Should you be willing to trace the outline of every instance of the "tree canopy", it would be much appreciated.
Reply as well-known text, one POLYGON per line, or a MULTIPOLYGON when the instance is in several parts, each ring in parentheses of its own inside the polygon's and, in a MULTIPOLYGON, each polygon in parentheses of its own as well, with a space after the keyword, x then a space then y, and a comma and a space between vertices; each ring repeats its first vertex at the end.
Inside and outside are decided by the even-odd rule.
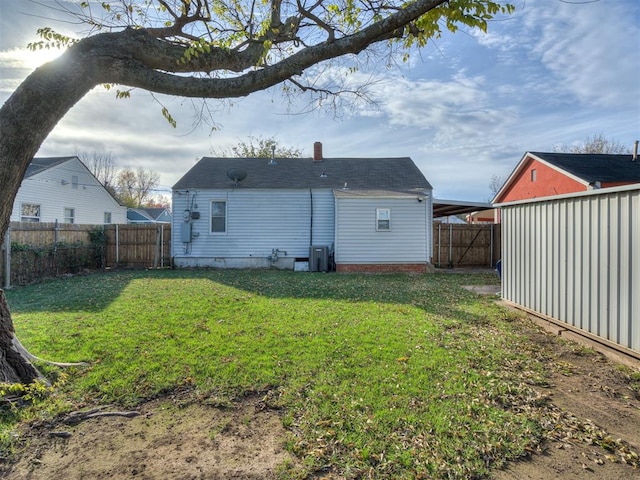
POLYGON ((159 184, 160 176, 156 171, 144 169, 140 167, 134 171, 131 167, 120 167, 112 152, 93 151, 91 152, 78 152, 77 155, 83 163, 103 186, 119 201, 124 205, 131 208, 150 208, 160 206, 165 207, 167 203, 165 198, 154 194, 159 184))
POLYGON ((567 153, 580 153, 603 154, 627 154, 631 153, 631 147, 626 145, 621 144, 618 140, 612 138, 608 138, 601 132, 587 137, 583 142, 569 146, 565 145, 561 145, 555 148, 556 151, 567 153))
POLYGON ((155 171, 139 168, 135 171, 128 167, 119 171, 117 178, 115 189, 117 197, 124 205, 130 208, 139 208, 148 205, 153 199, 154 189, 158 186, 159 180, 159 174, 155 171))
MULTIPOLYGON (((38 31, 42 39, 29 45, 32 49, 60 47, 66 50, 58 59, 41 66, 25 79, 0 109, 0 239, 4 236, 16 194, 29 164, 44 140, 70 109, 97 85, 115 86, 117 97, 128 97, 134 88, 183 97, 220 99, 240 97, 278 85, 290 90, 309 93, 320 101, 341 92, 341 85, 330 82, 315 66, 338 59, 353 58, 376 44, 406 57, 412 49, 421 47, 444 30, 456 31, 460 26, 487 30, 488 22, 497 15, 511 13, 515 7, 500 0, 374 0, 369 1, 347 0, 264 0, 260 2, 237 0, 115 0, 102 2, 80 1, 80 11, 68 11, 72 21, 80 21, 90 29, 87 36, 80 39, 66 37, 47 27, 38 31)), ((0 374, 6 381, 30 382, 37 374, 23 354, 17 350, 10 314, 0 293, 0 374)), ((173 123, 169 110, 162 109, 166 118, 173 123)))
POLYGON ((247 140, 240 140, 237 144, 232 146, 229 150, 225 149, 218 151, 213 150, 216 155, 221 157, 242 158, 269 158, 273 156, 280 158, 301 158, 304 154, 299 148, 282 145, 278 139, 274 136, 265 138, 261 136, 254 136, 250 135, 247 140))

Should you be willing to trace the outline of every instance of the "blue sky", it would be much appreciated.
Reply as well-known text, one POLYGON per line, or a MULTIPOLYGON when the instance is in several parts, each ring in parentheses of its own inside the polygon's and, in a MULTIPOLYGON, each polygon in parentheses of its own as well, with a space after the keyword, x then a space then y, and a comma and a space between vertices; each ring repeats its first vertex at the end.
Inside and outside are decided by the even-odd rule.
MULTIPOLYGON (((552 151, 556 146, 577 144, 598 132, 631 148, 640 131, 640 0, 567 1, 563 0, 515 1, 516 13, 490 23, 488 33, 464 30, 444 34, 405 64, 375 68, 370 94, 375 104, 351 105, 337 112, 323 111, 301 114, 307 99, 299 97, 289 107, 277 88, 216 107, 215 120, 220 127, 211 133, 209 126, 195 125, 191 99, 162 98, 179 124, 174 130, 161 115, 161 108, 145 91, 134 91, 131 99, 117 101, 114 94, 99 87, 81 100, 53 131, 40 150, 38 156, 65 156, 83 152, 110 152, 120 165, 152 169, 160 173, 161 193, 168 194, 171 186, 202 156, 212 155, 252 136, 275 137, 284 145, 296 147, 310 157, 314 141, 322 141, 325 157, 367 157, 410 156, 433 185, 436 199, 487 201, 491 196, 489 186, 492 175, 507 177, 526 151, 552 151)), ((45 25, 66 33, 73 33, 73 25, 54 20, 55 14, 25 0, 0 1, 0 102, 4 102, 17 86, 46 56, 27 52, 26 44, 36 39, 36 29, 45 25)), ((372 73, 363 68, 348 80, 356 83, 371 78, 372 73)), ((338 75, 340 71, 332 67, 325 75, 338 75)))

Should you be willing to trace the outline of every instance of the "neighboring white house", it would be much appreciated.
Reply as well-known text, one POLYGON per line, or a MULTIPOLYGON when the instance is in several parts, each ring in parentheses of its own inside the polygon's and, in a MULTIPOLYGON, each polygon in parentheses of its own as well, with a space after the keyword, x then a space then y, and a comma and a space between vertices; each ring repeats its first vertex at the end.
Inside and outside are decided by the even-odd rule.
POLYGON ((313 271, 327 271, 335 261, 336 271, 399 271, 426 272, 432 253, 432 187, 410 158, 322 158, 322 146, 318 142, 314 146, 314 158, 203 158, 173 186, 173 200, 172 257, 177 267, 206 266, 233 268, 258 268, 309 269, 313 271))
POLYGON ((126 208, 115 199, 76 156, 64 157, 34 158, 28 168, 15 198, 10 220, 18 222, 51 222, 83 224, 126 224, 126 208))

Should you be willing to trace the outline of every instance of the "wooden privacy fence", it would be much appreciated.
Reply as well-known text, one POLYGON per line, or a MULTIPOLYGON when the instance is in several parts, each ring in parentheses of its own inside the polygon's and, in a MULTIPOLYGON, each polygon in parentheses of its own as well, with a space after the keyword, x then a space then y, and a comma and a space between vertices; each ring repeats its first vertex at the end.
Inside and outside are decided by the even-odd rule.
POLYGON ((44 278, 76 273, 86 269, 117 268, 161 268, 170 266, 170 251, 171 225, 166 224, 83 225, 50 223, 28 223, 12 222, 2 244, 2 253, 0 257, 0 285, 6 288, 10 286, 30 283, 44 278))
POLYGON ((111 268, 116 267, 139 268, 162 268, 170 266, 171 244, 170 246, 171 224, 125 224, 123 225, 109 225, 106 229, 105 267, 111 268))
POLYGON ((20 285, 31 283, 43 278, 78 272, 84 269, 99 267, 101 262, 98 253, 89 240, 91 234, 88 226, 69 224, 47 223, 25 223, 11 222, 10 227, 2 244, 2 254, 0 258, 0 264, 2 275, 2 285, 6 288, 13 284, 20 285))
POLYGON ((501 236, 499 224, 486 224, 476 225, 435 223, 433 227, 433 265, 439 268, 474 267, 485 267, 494 268, 501 255, 501 236))
MULTIPOLYGON (((5 287, 29 283, 45 278, 97 268, 161 268, 171 266, 171 224, 161 224, 76 225, 72 224, 12 222, 3 243, 0 259, 1 285, 5 287)), ((443 268, 466 267, 494 267, 501 255, 500 238, 500 225, 460 225, 435 223, 433 230, 433 265, 443 268)))

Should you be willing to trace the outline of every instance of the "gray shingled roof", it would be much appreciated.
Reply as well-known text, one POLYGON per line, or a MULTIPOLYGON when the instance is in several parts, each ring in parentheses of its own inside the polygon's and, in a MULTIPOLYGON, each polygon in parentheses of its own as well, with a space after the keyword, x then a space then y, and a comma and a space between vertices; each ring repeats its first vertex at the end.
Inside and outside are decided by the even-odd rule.
POLYGON ((155 208, 144 208, 144 210, 148 216, 149 215, 154 220, 158 218, 163 212, 165 212, 166 208, 157 208, 153 207, 155 208))
POLYGON ((350 189, 385 190, 398 191, 423 190, 432 188, 428 181, 409 157, 395 158, 327 158, 315 162, 310 158, 275 158, 275 165, 267 158, 220 158, 204 157, 174 185, 173 189, 224 189, 234 187, 234 182, 226 174, 231 169, 239 169, 247 173, 246 178, 238 183, 238 188, 247 189, 257 189, 342 188, 346 185, 350 189))
POLYGON ((640 160, 632 161, 632 154, 588 154, 560 153, 528 152, 539 158, 589 183, 594 182, 618 182, 633 183, 640 182, 640 160))
POLYGON ((25 174, 24 178, 28 178, 34 175, 42 172, 48 169, 72 159, 76 157, 71 156, 69 157, 42 157, 34 158, 29 165, 25 174))

